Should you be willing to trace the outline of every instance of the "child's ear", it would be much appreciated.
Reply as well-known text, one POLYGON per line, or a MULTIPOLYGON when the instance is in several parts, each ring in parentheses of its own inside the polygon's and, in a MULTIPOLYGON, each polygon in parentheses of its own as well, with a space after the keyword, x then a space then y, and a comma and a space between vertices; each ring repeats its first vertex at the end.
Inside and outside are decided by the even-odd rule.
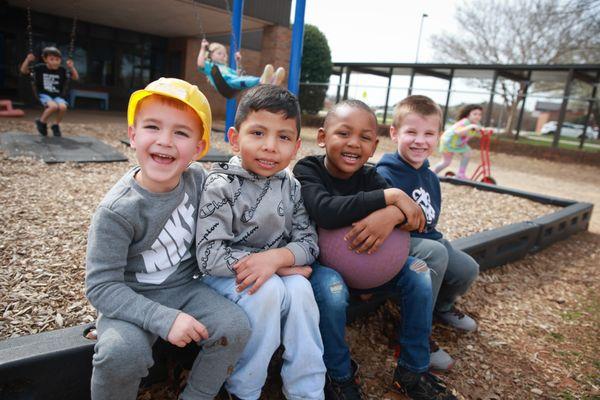
POLYGON ((377 149, 379 141, 379 139, 377 138, 374 144, 370 157, 373 157, 377 149))
POLYGON ((393 142, 397 142, 398 140, 398 130, 393 126, 395 125, 390 125, 390 132, 389 130, 390 137, 393 142))
POLYGON ((323 127, 319 128, 317 136, 317 144, 320 148, 324 148, 325 146, 325 139, 326 133, 323 127))
POLYGON ((135 149, 135 136, 136 136, 135 132, 135 128, 132 124, 131 126, 128 126, 128 136, 130 143, 130 147, 133 149, 135 149))
POLYGON ((294 150, 293 157, 295 157, 297 153, 300 148, 302 143, 301 138, 298 138, 298 140, 296 142, 294 150))
POLYGON ((232 148, 234 152, 239 152, 239 132, 234 128, 236 127, 230 127, 227 134, 228 135, 228 139, 232 148))
POLYGON ((200 140, 197 145, 196 147, 196 151, 194 157, 194 159, 198 159, 197 158, 200 153, 202 153, 206 146, 206 141, 204 140, 200 140))

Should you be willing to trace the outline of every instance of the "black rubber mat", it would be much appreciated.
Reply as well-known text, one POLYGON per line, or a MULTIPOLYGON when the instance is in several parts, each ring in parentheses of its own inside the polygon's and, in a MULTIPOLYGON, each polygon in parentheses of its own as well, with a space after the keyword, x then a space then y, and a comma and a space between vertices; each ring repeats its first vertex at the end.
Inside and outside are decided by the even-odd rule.
POLYGON ((127 157, 112 147, 92 137, 82 136, 63 136, 59 137, 34 135, 20 132, 7 132, 0 135, 0 148, 6 152, 9 157, 32 157, 42 160, 47 163, 78 162, 105 162, 128 161, 127 157))

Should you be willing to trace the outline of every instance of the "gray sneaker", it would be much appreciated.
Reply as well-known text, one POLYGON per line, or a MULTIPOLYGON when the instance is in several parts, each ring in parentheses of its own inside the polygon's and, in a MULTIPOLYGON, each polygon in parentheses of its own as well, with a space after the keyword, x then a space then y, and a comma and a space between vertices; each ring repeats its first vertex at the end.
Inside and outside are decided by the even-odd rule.
POLYGON ((458 329, 470 332, 477 330, 477 324, 474 319, 467 315, 463 313, 454 307, 452 309, 446 312, 436 312, 436 317, 443 323, 451 326, 458 329))
POLYGON ((439 347, 435 341, 430 338, 430 368, 435 370, 442 371, 447 371, 451 369, 455 362, 455 360, 444 350, 439 347))

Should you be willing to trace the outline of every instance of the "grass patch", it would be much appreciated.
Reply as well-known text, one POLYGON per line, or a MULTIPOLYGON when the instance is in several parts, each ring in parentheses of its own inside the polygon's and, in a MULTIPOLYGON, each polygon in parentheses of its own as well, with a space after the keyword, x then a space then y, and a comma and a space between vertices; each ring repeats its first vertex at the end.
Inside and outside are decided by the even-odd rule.
POLYGON ((563 342, 565 339, 564 335, 561 334, 557 332, 550 332, 549 334, 552 339, 559 342, 563 342))
POLYGON ((577 311, 567 311, 563 313, 562 312, 561 316, 564 320, 569 321, 573 321, 578 319, 582 317, 583 316, 583 312, 577 311))
POLYGON ((577 396, 576 398, 571 392, 567 391, 563 391, 560 395, 560 398, 564 400, 577 400, 577 396))
MULTIPOLYGON (((522 144, 530 145, 538 147, 552 148, 552 138, 548 137, 549 141, 543 140, 538 140, 532 139, 522 136, 517 140, 511 137, 504 135, 496 135, 494 139, 503 141, 507 142, 510 141, 522 144)), ((559 148, 563 149, 576 150, 590 152, 595 153, 600 152, 600 149, 595 147, 589 147, 589 141, 585 142, 583 149, 579 149, 579 143, 576 138, 574 141, 572 138, 561 138, 559 142, 559 148)))

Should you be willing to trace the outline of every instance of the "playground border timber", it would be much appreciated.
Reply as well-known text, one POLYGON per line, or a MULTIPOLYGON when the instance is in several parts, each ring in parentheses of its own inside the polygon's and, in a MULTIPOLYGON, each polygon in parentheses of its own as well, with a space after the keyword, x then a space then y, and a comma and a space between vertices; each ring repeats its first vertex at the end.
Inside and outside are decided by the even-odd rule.
MULTIPOLYGON (((0 341, 0 398, 15 400, 34 399, 81 400, 90 398, 90 380, 92 369, 91 359, 95 342, 84 337, 90 326, 89 324, 0 341)), ((588 229, 593 209, 593 204, 564 199, 482 183, 444 177, 442 181, 457 185, 464 185, 483 190, 525 198, 536 202, 563 207, 557 211, 529 221, 525 221, 478 233, 452 241, 453 245, 473 256, 484 270, 523 258, 528 254, 537 252, 574 234, 588 229)), ((364 316, 382 304, 389 297, 384 295, 362 302, 354 302, 348 310, 348 321, 364 316)), ((160 381, 164 374, 155 372, 164 368, 165 352, 171 353, 173 349, 166 347, 162 341, 155 346, 155 364, 146 380, 152 382, 160 381)))

